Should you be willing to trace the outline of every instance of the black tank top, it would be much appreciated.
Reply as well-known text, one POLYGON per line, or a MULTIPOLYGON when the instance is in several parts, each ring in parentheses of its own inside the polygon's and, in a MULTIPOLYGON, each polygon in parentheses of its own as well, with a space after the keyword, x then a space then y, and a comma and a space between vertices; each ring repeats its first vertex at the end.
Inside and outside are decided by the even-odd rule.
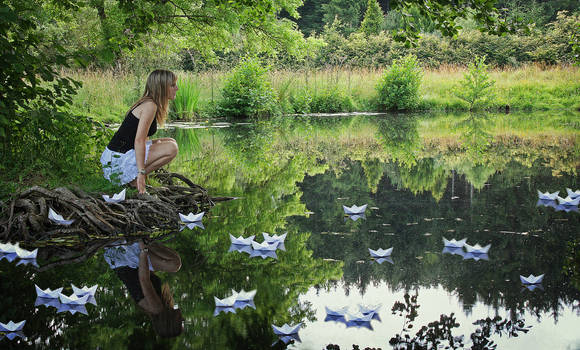
MULTIPOLYGON (((118 130, 115 133, 113 137, 109 143, 107 147, 112 151, 121 153, 125 153, 130 150, 134 148, 134 144, 137 130, 139 122, 139 119, 134 116, 133 110, 129 111, 118 130)), ((157 123, 155 118, 150 127, 147 135, 150 136, 154 135, 157 130, 157 123)))
MULTIPOLYGON (((138 269, 132 268, 125 266, 119 268, 113 269, 119 278, 127 288, 128 291, 131 296, 137 303, 144 298, 144 297, 140 282, 139 283, 138 269)), ((162 294, 161 289, 161 280, 154 273, 150 272, 150 279, 152 283, 154 289, 160 298, 162 294)))

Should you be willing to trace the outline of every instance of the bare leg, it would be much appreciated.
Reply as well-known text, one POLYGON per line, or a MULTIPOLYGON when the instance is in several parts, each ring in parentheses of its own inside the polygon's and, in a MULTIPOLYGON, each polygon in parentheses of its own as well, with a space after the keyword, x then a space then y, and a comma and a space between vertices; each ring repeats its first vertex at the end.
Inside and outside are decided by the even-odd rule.
POLYGON ((170 138, 166 138, 164 139, 158 139, 150 146, 146 164, 145 163, 146 174, 150 173, 158 169, 172 161, 178 153, 178 147, 176 141, 170 138))
POLYGON ((172 272, 176 272, 180 270, 181 266, 181 259, 178 253, 172 249, 164 246, 156 242, 154 242, 148 245, 149 253, 149 257, 154 270, 159 271, 172 272))

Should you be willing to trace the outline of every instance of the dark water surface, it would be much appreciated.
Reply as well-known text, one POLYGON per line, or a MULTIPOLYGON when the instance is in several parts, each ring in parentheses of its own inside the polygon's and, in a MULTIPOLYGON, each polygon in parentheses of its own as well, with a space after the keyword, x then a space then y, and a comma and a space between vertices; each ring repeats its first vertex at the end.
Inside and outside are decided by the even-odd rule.
MULTIPOLYGON (((537 190, 566 193, 566 188, 579 189, 579 115, 422 116, 293 118, 251 123, 207 123, 165 131, 180 144, 180 154, 169 170, 185 173, 215 196, 227 195, 240 198, 215 205, 202 221, 206 229, 186 229, 165 242, 182 256, 182 269, 175 274, 161 273, 161 279, 169 284, 186 321, 183 334, 175 339, 162 339, 154 334, 148 317, 137 309, 120 281, 104 261, 101 249, 83 262, 62 265, 41 271, 31 266, 0 260, 0 322, 27 320, 22 339, 0 340, 0 348, 79 349, 247 349, 268 349, 277 341, 270 325, 304 323, 297 342, 287 347, 298 349, 321 349, 335 343, 345 350, 355 345, 391 349, 390 339, 397 336, 414 338, 423 326, 440 326, 452 333, 432 333, 432 340, 449 346, 449 339, 464 335, 463 342, 453 342, 455 348, 470 348, 492 341, 501 349, 580 349, 580 272, 564 274, 566 260, 573 257, 569 244, 580 239, 580 214, 556 209, 554 204, 538 205, 537 190), (70 283, 78 286, 99 284, 95 305, 86 305, 88 315, 60 313, 53 307, 35 306, 35 283, 43 288, 65 287, 66 294, 72 293, 70 283), (229 235, 255 236, 262 243, 262 232, 286 234, 285 250, 276 250, 276 258, 255 256, 231 250, 229 235), (232 294, 232 290, 257 290, 253 305, 232 313, 216 313, 214 296, 222 299, 232 294), (359 305, 381 305, 376 317, 367 323, 327 318, 325 307, 358 311, 359 305), (452 254, 444 250, 442 238, 467 238, 467 244, 492 245, 487 256, 469 256, 462 249, 452 254), (342 206, 369 204, 364 218, 354 221, 344 216, 342 206), (522 285, 519 275, 545 275, 542 285, 531 292, 522 285), (391 259, 380 264, 370 258, 368 249, 393 248, 391 259), (448 315, 455 319, 443 327, 448 315)), ((41 267, 50 261, 38 261, 41 267)))

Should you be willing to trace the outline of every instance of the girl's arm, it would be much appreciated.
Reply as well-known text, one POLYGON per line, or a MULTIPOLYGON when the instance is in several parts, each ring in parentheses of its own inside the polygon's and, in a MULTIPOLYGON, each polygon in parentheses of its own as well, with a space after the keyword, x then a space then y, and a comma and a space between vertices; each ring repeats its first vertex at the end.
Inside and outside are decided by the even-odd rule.
MULTIPOLYGON (((134 146, 136 158, 136 162, 138 170, 145 169, 145 159, 147 135, 150 127, 155 117, 157 107, 153 101, 146 101, 135 109, 133 113, 139 120, 139 122, 136 134, 134 146)), ((137 188, 140 194, 145 193, 145 178, 144 174, 139 173, 137 177, 137 188)))
POLYGON ((146 249, 142 244, 141 246, 143 247, 140 252, 139 257, 139 265, 138 272, 139 280, 144 297, 144 299, 140 300, 138 304, 146 311, 152 314, 157 314, 161 312, 163 308, 163 305, 160 297, 155 291, 151 281, 150 276, 147 247, 146 249))

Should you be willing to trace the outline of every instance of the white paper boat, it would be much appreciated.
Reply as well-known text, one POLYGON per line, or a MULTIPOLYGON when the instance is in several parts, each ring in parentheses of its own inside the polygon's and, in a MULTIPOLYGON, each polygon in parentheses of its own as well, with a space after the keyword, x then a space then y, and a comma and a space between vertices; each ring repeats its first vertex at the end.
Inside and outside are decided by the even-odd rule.
POLYGON ((382 306, 382 304, 373 305, 369 305, 359 304, 359 310, 363 315, 374 314, 378 313, 379 310, 382 306))
POLYGON ((367 204, 360 206, 353 205, 352 207, 348 207, 343 205, 343 207, 345 214, 349 215, 353 215, 362 214, 364 213, 367 207, 367 204))
POLYGON ((525 276, 520 275, 520 279, 523 284, 528 285, 535 284, 539 284, 542 282, 544 275, 544 274, 538 275, 540 276, 535 276, 531 274, 527 277, 523 277, 525 276))
POLYGON ((214 296, 215 303, 216 307, 233 307, 233 306, 236 301, 237 294, 235 294, 231 296, 223 299, 218 299, 218 298, 214 296))
POLYGON ((466 244, 463 245, 468 253, 479 254, 487 254, 491 246, 491 244, 486 245, 488 246, 482 247, 478 244, 476 244, 473 246, 466 244))
POLYGON ((83 295, 85 296, 80 296, 80 297, 74 294, 70 296, 66 296, 65 294, 61 293, 59 293, 59 298, 62 304, 81 305, 83 305, 87 303, 87 301, 90 296, 89 294, 83 295))
POLYGON ((331 316, 335 316, 342 317, 346 315, 348 311, 348 307, 344 307, 337 309, 330 309, 329 307, 325 306, 325 308, 327 315, 331 316))
POLYGON ((560 205, 573 206, 578 206, 580 203, 580 197, 573 199, 569 196, 568 196, 565 198, 563 198, 558 196, 557 198, 558 202, 560 205))
POLYGON ((255 235, 250 236, 246 238, 242 237, 241 235, 238 237, 237 238, 230 234, 229 233, 231 243, 233 244, 240 245, 244 245, 248 246, 251 245, 255 237, 255 235))
POLYGON ((454 248, 460 248, 464 246, 466 242, 466 238, 459 240, 454 239, 450 240, 447 240, 444 236, 443 238, 443 242, 445 247, 454 248))
POLYGON ((365 315, 360 312, 356 312, 358 313, 347 313, 346 318, 347 322, 369 322, 371 321, 374 314, 375 313, 370 313, 365 315))
POLYGON ((9 242, 7 243, 0 243, 0 252, 5 253, 16 253, 16 251, 17 249, 21 249, 18 242, 15 244, 14 245, 9 242))
POLYGON ((267 233, 266 232, 262 232, 264 240, 264 242, 266 242, 270 244, 275 243, 282 243, 284 242, 287 235, 287 233, 281 234, 283 235, 279 235, 273 234, 275 235, 271 236, 267 233))
POLYGON ((558 198, 559 191, 557 191, 553 193, 549 193, 548 191, 544 193, 538 190, 538 197, 539 199, 548 200, 556 200, 557 196, 558 198))
POLYGON ((36 259, 38 250, 38 248, 33 250, 34 251, 29 251, 18 246, 15 249, 16 253, 20 259, 36 259))
POLYGON ((181 213, 179 213, 180 220, 184 223, 189 223, 201 221, 205 213, 206 212, 197 213, 199 214, 194 214, 190 212, 188 215, 185 215, 181 213))
POLYGON ((236 291, 232 289, 233 296, 234 295, 236 295, 236 301, 249 301, 253 300, 254 297, 257 291, 258 290, 253 290, 246 292, 246 291, 242 289, 240 292, 236 292, 236 291))
POLYGON ((16 323, 10 320, 9 322, 5 324, 0 322, 0 332, 17 332, 22 330, 26 322, 26 320, 16 323))
POLYGON ((298 333, 299 330, 302 325, 302 323, 298 323, 298 324, 290 326, 291 325, 285 324, 282 326, 277 326, 273 324, 272 325, 273 330, 276 335, 289 335, 298 333))
POLYGON ((126 189, 123 189, 122 191, 113 195, 113 197, 109 197, 109 195, 102 195, 103 199, 107 202, 110 203, 118 203, 124 200, 125 200, 126 189))
POLYGON ((98 285, 93 285, 95 286, 89 287, 85 286, 81 288, 74 286, 76 285, 71 284, 73 291, 74 295, 75 295, 79 297, 86 295, 94 296, 97 288, 98 288, 98 285))
POLYGON ((258 243, 258 242, 253 241, 251 242, 253 250, 264 251, 275 251, 277 248, 278 244, 276 243, 270 244, 267 242, 258 243))
POLYGON ((580 197, 580 190, 573 191, 572 189, 568 188, 566 189, 568 197, 572 198, 573 199, 580 197))
POLYGON ((42 290, 39 286, 35 285, 36 292, 38 297, 43 298, 49 298, 54 299, 59 298, 59 294, 61 294, 63 288, 58 288, 54 290, 52 290, 49 288, 42 290))
POLYGON ((73 223, 75 221, 73 220, 64 220, 63 216, 62 216, 57 213, 51 208, 49 208, 48 218, 55 223, 59 225, 63 225, 67 226, 73 223))
POLYGON ((369 251, 371 255, 371 257, 376 258, 380 258, 390 256, 392 252, 393 248, 392 246, 391 248, 385 249, 380 248, 376 250, 375 250, 368 248, 369 251))

